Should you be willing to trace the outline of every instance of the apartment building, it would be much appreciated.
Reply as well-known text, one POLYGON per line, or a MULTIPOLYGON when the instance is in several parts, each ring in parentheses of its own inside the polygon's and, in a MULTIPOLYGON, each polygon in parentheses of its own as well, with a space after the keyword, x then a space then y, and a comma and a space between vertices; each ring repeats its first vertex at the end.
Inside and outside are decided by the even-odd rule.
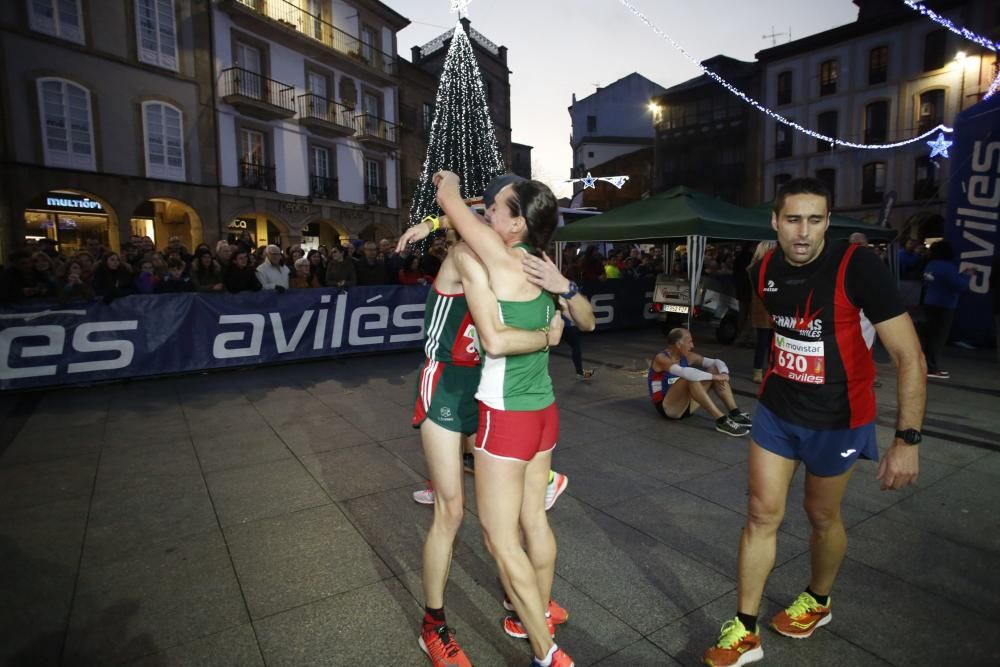
POLYGON ((395 34, 410 22, 385 4, 371 0, 213 0, 213 52, 217 86, 215 102, 219 152, 220 212, 228 234, 249 230, 258 243, 303 244, 306 248, 353 238, 373 238, 398 236, 400 200, 399 175, 400 136, 398 123, 399 77, 395 34))
MULTIPOLYGON (((854 0, 859 8, 858 21, 759 52, 764 103, 784 116, 825 135, 865 144, 887 144, 912 138, 942 123, 951 124, 957 113, 979 101, 998 71, 996 54, 958 37, 900 3, 882 0, 854 0)), ((948 159, 929 157, 929 148, 923 140, 904 147, 885 150, 847 149, 812 137, 765 118, 762 137, 764 160, 761 198, 771 198, 782 183, 795 176, 810 175, 823 180, 834 194, 834 209, 875 223, 887 198, 895 201, 888 223, 913 237, 942 236, 943 210, 950 170, 948 159)), ((934 2, 935 9, 956 23, 996 39, 1000 30, 1000 9, 988 0, 934 2)))
POLYGON ((132 234, 152 237, 163 246, 174 235, 190 246, 219 236, 214 117, 202 111, 212 105, 212 64, 209 52, 196 46, 210 43, 208 7, 192 0, 35 0, 0 3, 0 86, 5 90, 0 138, 0 189, 0 256, 22 246, 28 237, 56 239, 67 254, 83 247, 90 238, 116 251, 132 234))

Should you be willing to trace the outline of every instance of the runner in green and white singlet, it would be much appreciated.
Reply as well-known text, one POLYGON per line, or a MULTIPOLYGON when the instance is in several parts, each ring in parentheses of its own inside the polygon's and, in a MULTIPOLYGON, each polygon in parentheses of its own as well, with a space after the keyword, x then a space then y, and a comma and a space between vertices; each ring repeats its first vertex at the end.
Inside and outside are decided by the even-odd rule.
MULTIPOLYGON (((486 356, 479 391, 480 415, 475 454, 477 506, 486 541, 497 563, 498 573, 517 615, 503 620, 506 634, 529 640, 536 661, 532 664, 571 667, 574 661, 554 644, 554 621, 546 612, 550 602, 556 551, 555 540, 545 515, 544 500, 551 457, 558 435, 558 415, 548 371, 548 351, 518 355, 506 354, 480 330, 480 337, 486 356), (527 549, 521 544, 522 532, 527 549)), ((558 222, 558 204, 550 189, 537 181, 509 181, 496 195, 486 213, 487 227, 469 210, 461 196, 458 177, 450 172, 438 172, 434 177, 439 205, 488 273, 488 283, 503 325, 544 329, 555 310, 553 298, 532 283, 523 265, 528 248, 541 256, 558 222)), ((477 323, 479 295, 467 290, 469 304, 477 323)))
MULTIPOLYGON (((514 356, 485 356, 476 398, 485 405, 500 410, 524 411, 545 409, 555 401, 551 379, 548 373, 548 348, 531 353, 514 356)), ((555 303, 549 294, 543 292, 529 302, 498 301, 501 322, 508 327, 530 330, 541 330, 548 326, 555 312, 555 303)))

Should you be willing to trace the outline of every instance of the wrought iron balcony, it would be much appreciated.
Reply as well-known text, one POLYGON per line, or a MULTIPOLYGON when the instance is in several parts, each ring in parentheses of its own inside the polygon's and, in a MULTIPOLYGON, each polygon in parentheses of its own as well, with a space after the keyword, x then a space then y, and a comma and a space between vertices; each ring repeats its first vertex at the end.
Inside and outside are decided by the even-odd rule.
POLYGON ((292 30, 330 49, 370 67, 383 74, 395 76, 397 72, 396 59, 390 54, 377 49, 372 45, 364 43, 361 39, 336 27, 321 15, 314 14, 298 3, 290 0, 227 0, 230 7, 247 10, 283 28, 292 30))
POLYGON ((365 197, 365 203, 370 205, 387 206, 387 187, 381 187, 365 183, 364 187, 365 197))
POLYGON ((294 96, 294 87, 265 77, 256 72, 235 66, 222 71, 221 82, 221 93, 223 100, 246 114, 270 120, 282 118, 290 118, 295 115, 294 96))
POLYGON ((355 117, 357 131, 356 140, 365 143, 372 143, 392 148, 398 144, 398 126, 379 117, 369 114, 360 114, 355 117))
POLYGON ((242 161, 239 165, 239 179, 240 187, 254 189, 272 191, 276 190, 276 169, 272 166, 268 166, 252 162, 242 161))
POLYGON ((317 132, 333 136, 349 136, 355 133, 356 127, 354 110, 342 104, 334 102, 313 93, 308 93, 298 96, 298 103, 299 123, 317 132))
POLYGON ((334 178, 330 178, 310 174, 310 197, 319 198, 330 200, 339 200, 339 195, 338 180, 334 178))

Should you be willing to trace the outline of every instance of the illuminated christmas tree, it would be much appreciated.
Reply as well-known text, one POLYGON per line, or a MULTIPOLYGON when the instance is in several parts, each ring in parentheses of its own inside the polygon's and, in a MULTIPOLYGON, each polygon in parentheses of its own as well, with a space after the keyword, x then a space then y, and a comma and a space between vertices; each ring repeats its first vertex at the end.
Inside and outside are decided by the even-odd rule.
POLYGON ((481 196, 490 180, 506 171, 487 103, 482 77, 468 36, 459 22, 455 29, 445 61, 436 97, 436 106, 420 181, 413 197, 410 214, 410 225, 419 223, 426 215, 439 213, 432 176, 441 169, 455 172, 462 178, 461 191, 464 198, 481 196))

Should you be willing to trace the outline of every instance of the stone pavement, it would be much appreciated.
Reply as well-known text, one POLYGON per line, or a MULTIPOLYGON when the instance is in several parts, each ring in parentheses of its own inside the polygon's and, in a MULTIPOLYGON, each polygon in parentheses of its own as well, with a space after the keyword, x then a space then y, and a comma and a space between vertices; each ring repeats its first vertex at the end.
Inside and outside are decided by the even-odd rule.
MULTIPOLYGON (((421 611, 420 550, 432 511, 410 500, 427 474, 417 437, 408 425, 418 353, 399 353, 196 376, 0 396, 0 558, 4 588, 0 617, 0 663, 15 665, 425 665, 416 640, 421 611)), ((705 416, 668 425, 647 405, 644 369, 663 338, 651 330, 586 336, 585 358, 599 369, 592 383, 577 382, 565 355, 552 358, 563 426, 554 465, 570 476, 570 486, 550 515, 559 544, 555 596, 572 614, 557 636, 579 665, 693 665, 735 607, 736 546, 746 510, 745 467, 747 441, 716 434, 705 416)), ((851 544, 834 593, 836 620, 803 643, 764 630, 765 662, 776 665, 995 665, 1000 609, 1000 410, 1000 367, 988 354, 948 350, 953 380, 932 384, 919 488, 892 493, 878 491, 873 464, 860 463, 843 507, 851 544)), ((501 634, 501 590, 481 541, 471 476, 466 476, 468 513, 457 543, 447 598, 448 620, 476 665, 527 665, 529 646, 501 634)), ((762 617, 788 603, 808 583, 808 532, 799 477, 794 484, 762 617)), ((729 361, 742 405, 754 407, 749 350, 705 344, 701 351, 729 361)), ((882 366, 880 441, 887 444, 893 427, 895 378, 882 366)))

